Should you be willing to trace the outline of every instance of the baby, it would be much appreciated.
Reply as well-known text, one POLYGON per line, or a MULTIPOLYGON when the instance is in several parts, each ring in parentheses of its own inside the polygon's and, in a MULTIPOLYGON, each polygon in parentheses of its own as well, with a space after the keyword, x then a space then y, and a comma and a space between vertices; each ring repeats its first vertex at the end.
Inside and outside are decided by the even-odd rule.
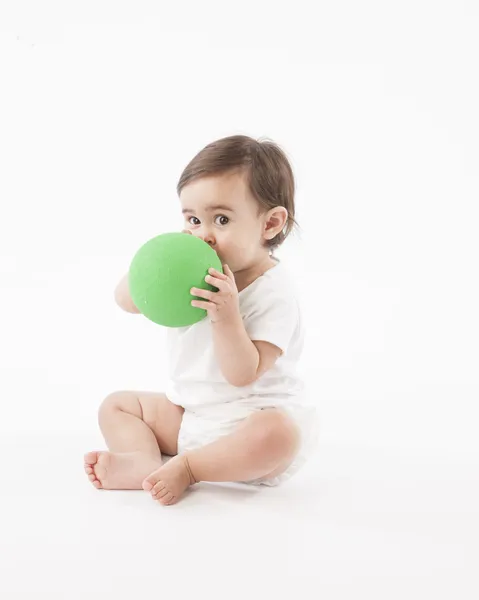
MULTIPOLYGON (((143 489, 164 506, 176 503, 188 487, 201 481, 276 485, 290 477, 305 463, 316 438, 316 411, 306 403, 302 382, 296 371, 303 344, 303 325, 297 299, 286 269, 272 253, 280 246, 295 225, 294 180, 292 169, 283 151, 271 141, 259 141, 240 135, 221 139, 208 145, 195 156, 182 173, 177 188, 184 220, 184 231, 204 240, 216 251, 223 265, 224 274, 211 268, 204 280, 219 290, 213 292, 192 288, 192 305, 207 310, 207 318, 192 326, 168 330, 169 383, 165 393, 122 391, 108 395, 99 408, 99 425, 109 450, 88 452, 84 458, 86 475, 97 489, 143 489), (163 463, 162 454, 173 458, 163 463)), ((139 313, 131 299, 126 275, 116 288, 115 297, 120 308, 131 313, 139 313)))

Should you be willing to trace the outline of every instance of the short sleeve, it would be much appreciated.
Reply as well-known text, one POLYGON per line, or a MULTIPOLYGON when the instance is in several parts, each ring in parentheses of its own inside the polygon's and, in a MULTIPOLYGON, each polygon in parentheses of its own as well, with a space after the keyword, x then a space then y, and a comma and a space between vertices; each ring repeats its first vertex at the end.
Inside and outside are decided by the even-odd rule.
POLYGON ((252 341, 263 341, 268 342, 280 348, 283 353, 285 353, 292 338, 298 324, 299 316, 299 312, 297 303, 295 297, 280 297, 275 294, 271 294, 251 309, 251 311, 244 319, 245 328, 249 336, 252 341))

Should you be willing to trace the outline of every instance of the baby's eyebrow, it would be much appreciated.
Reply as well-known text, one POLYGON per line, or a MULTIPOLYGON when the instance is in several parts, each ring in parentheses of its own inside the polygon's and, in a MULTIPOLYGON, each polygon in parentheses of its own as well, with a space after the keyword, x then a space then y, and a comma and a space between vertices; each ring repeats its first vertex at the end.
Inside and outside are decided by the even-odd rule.
MULTIPOLYGON (((222 211, 234 213, 234 209, 224 205, 214 205, 204 209, 208 212, 210 212, 218 210, 222 210, 222 211)), ((195 210, 188 208, 183 208, 182 211, 183 214, 189 213, 191 214, 195 214, 195 210)))

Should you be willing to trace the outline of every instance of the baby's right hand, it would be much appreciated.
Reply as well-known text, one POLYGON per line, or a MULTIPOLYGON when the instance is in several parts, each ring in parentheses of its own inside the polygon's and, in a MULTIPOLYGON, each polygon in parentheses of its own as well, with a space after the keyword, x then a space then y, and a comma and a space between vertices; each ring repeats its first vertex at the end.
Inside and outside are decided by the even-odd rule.
POLYGON ((192 235, 192 232, 189 230, 182 230, 182 234, 183 233, 187 234, 192 235))

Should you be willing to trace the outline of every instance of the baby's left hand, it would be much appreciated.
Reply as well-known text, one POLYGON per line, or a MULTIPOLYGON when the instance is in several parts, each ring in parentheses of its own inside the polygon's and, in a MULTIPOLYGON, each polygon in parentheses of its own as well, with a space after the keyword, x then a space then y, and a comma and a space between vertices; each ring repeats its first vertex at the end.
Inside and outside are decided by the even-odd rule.
POLYGON ((205 278, 205 282, 219 289, 217 292, 195 288, 191 288, 191 294, 204 299, 207 301, 192 300, 191 305, 206 310, 212 322, 217 322, 236 318, 240 315, 239 308, 239 298, 234 276, 228 265, 224 265, 224 273, 221 273, 213 268, 209 269, 209 273, 205 278))

